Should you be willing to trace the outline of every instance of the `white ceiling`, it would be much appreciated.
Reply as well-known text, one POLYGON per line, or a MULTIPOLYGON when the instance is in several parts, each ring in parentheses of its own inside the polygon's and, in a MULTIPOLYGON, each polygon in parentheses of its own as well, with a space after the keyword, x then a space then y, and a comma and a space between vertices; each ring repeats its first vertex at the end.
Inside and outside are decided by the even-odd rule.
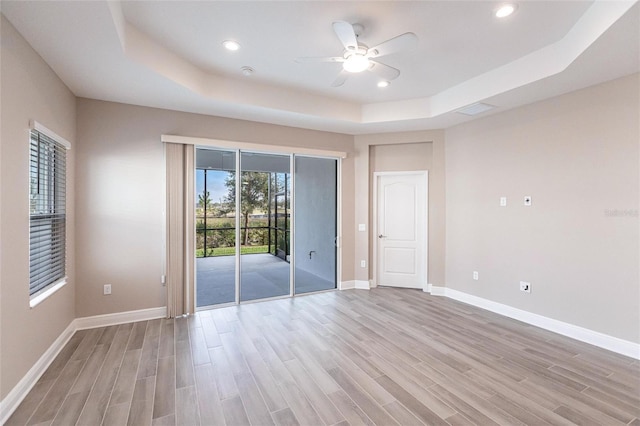
POLYGON ((137 1, 126 2, 2 1, 0 5, 2 12, 77 96, 170 109, 353 134, 443 128, 472 119, 455 111, 480 101, 498 107, 480 117, 640 71, 640 8, 635 1, 519 1, 516 13, 501 21, 492 14, 500 2, 486 1, 137 1), (329 87, 342 67, 339 63, 296 63, 295 58, 309 56, 341 56, 343 49, 330 24, 338 19, 365 26, 359 40, 370 47, 404 32, 414 32, 420 39, 415 49, 386 56, 379 60, 401 70, 401 75, 386 89, 376 88, 377 77, 369 72, 352 75, 342 87, 329 87), (221 44, 226 39, 238 40, 243 47, 237 52, 227 52, 221 44), (249 65, 256 72, 249 77, 243 76, 239 68, 249 65))

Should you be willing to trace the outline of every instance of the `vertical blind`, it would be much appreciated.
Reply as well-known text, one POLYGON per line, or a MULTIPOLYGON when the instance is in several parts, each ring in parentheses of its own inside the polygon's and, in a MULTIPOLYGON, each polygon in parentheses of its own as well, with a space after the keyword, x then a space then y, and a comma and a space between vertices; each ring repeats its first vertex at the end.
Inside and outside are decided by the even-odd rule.
POLYGON ((166 254, 167 316, 171 318, 195 312, 194 280, 195 260, 195 200, 194 180, 195 176, 195 150, 193 145, 165 143, 167 204, 166 223, 166 254))
POLYGON ((36 130, 31 130, 30 140, 30 275, 29 292, 30 296, 66 277, 66 147, 62 144, 36 130))

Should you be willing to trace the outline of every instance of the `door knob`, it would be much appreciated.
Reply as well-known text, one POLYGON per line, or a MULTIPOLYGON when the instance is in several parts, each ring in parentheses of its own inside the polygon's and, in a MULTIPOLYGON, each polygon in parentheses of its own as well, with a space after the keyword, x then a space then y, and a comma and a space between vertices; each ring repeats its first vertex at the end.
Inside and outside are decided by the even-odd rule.
POLYGON ((385 238, 387 237, 382 234, 381 234, 377 237, 381 239, 383 238, 385 238))

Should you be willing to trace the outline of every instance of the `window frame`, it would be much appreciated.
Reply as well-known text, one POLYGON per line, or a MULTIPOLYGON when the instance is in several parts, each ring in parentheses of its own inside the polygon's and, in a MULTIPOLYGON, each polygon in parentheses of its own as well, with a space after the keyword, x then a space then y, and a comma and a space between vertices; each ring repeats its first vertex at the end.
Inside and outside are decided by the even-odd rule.
MULTIPOLYGON (((67 284, 68 276, 67 265, 68 255, 68 242, 67 238, 68 230, 68 224, 66 210, 67 204, 66 199, 68 183, 68 175, 67 171, 68 161, 67 151, 71 148, 71 144, 66 140, 36 121, 30 121, 28 137, 28 157, 29 165, 28 169, 29 235, 29 285, 28 287, 30 308, 33 308, 45 300, 67 284), (63 260, 62 262, 63 272, 61 277, 57 277, 43 287, 31 293, 32 289, 31 263, 32 253, 32 221, 35 215, 32 212, 32 140, 34 132, 50 140, 44 143, 49 143, 54 150, 61 150, 65 153, 64 160, 64 174, 56 173, 55 169, 48 170, 49 178, 53 178, 52 185, 49 181, 49 186, 53 186, 55 191, 58 184, 55 178, 62 178, 63 191, 64 191, 62 204, 63 210, 62 214, 57 213, 51 214, 51 219, 52 223, 56 220, 55 216, 63 217, 62 223, 64 227, 62 231, 64 238, 62 241, 62 248, 63 260)), ((47 204, 47 207, 52 207, 52 205, 47 204)), ((56 205, 55 200, 52 204, 56 205)))

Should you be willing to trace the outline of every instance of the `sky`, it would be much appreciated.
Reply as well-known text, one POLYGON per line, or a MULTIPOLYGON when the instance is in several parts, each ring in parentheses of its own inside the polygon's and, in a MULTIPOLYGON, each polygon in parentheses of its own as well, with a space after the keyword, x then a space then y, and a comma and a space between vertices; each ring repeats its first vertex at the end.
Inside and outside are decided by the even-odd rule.
MULTIPOLYGON (((229 172, 224 171, 208 170, 207 173, 207 189, 210 194, 210 197, 213 203, 221 202, 220 199, 224 199, 228 192, 224 182, 229 172)), ((195 202, 198 203, 198 195, 203 194, 204 186, 204 170, 196 170, 196 183, 195 181, 196 193, 195 202)))

